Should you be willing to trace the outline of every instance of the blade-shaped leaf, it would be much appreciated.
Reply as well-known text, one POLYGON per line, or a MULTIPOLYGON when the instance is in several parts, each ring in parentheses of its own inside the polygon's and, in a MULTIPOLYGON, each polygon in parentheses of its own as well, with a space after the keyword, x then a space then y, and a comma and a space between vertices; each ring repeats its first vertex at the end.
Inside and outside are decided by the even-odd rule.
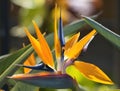
POLYGON ((16 52, 12 54, 6 58, 2 60, 0 60, 0 86, 1 88, 3 84, 4 85, 5 81, 6 79, 7 81, 6 76, 11 75, 16 71, 18 67, 16 67, 16 64, 20 64, 21 63, 33 52, 33 48, 31 47, 29 46, 31 45, 27 46, 24 48, 23 48, 16 52))
POLYGON ((95 29, 96 29, 96 31, 106 38, 108 40, 118 47, 119 49, 120 47, 120 36, 109 29, 105 27, 99 23, 92 19, 88 17, 84 16, 83 17, 84 19, 86 23, 87 23, 92 27, 95 29))
POLYGON ((39 87, 31 85, 25 83, 19 82, 15 83, 17 84, 9 91, 39 91, 39 87))
POLYGON ((10 57, 10 54, 6 54, 1 56, 0 57, 0 61, 8 57, 9 55, 10 57))
POLYGON ((96 66, 92 64, 80 61, 75 61, 73 65, 87 78, 90 80, 101 83, 106 84, 114 84, 111 80, 101 69, 96 66))
POLYGON ((14 75, 11 77, 10 78, 20 81, 30 84, 41 87, 42 88, 50 88, 61 89, 68 88, 72 88, 76 85, 77 85, 75 81, 76 80, 74 80, 69 76, 65 74, 59 74, 44 72, 40 72, 42 73, 32 74, 25 74, 27 75, 24 74, 14 75))

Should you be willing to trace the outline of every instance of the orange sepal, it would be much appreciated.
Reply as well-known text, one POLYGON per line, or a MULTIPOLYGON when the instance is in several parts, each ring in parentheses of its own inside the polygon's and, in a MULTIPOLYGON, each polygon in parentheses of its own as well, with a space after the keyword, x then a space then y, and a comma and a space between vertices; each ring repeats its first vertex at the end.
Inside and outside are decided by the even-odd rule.
POLYGON ((65 50, 69 49, 70 48, 77 42, 80 35, 80 32, 78 32, 78 33, 74 35, 66 42, 65 46, 65 50))
POLYGON ((84 37, 79 41, 76 43, 70 48, 68 49, 70 50, 65 50, 65 56, 71 59, 73 59, 77 58, 84 47, 89 41, 93 35, 94 36, 96 34, 96 30, 94 30, 92 31, 84 37))
POLYGON ((55 15, 54 20, 54 42, 55 50, 56 58, 60 58, 61 54, 61 50, 60 41, 58 35, 57 23, 58 21, 57 22, 57 17, 58 17, 56 13, 57 13, 57 3, 55 6, 55 13, 54 17, 55 15))
MULTIPOLYGON (((30 66, 34 66, 36 63, 35 58, 33 52, 24 63, 24 65, 30 66)), ((24 73, 28 73, 32 70, 31 69, 27 68, 24 68, 24 73)))
POLYGON ((87 79, 100 83, 105 84, 112 84, 110 85, 114 84, 111 80, 101 69, 94 65, 86 62, 79 61, 75 61, 73 65, 84 75, 87 79))
MULTIPOLYGON (((45 44, 41 44, 45 42, 39 43, 39 41, 32 36, 27 29, 26 27, 25 30, 25 31, 34 49, 38 55, 42 60, 45 64, 54 69, 54 64, 53 59, 52 61, 50 57, 49 59, 49 55, 47 53, 48 51, 43 50, 47 48, 42 48, 46 46, 42 46, 45 44), (47 56, 46 57, 46 55, 47 55, 47 56), (47 58, 48 58, 48 59, 47 60, 47 58)), ((52 55, 52 54, 51 53, 51 55, 52 55)))

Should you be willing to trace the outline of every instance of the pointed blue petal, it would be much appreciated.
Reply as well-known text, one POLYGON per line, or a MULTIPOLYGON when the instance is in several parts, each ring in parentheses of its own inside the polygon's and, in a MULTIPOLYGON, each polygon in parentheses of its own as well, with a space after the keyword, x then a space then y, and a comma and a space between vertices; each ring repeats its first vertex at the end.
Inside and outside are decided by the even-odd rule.
POLYGON ((64 34, 63 29, 63 24, 61 16, 60 15, 59 22, 59 26, 58 33, 61 45, 63 47, 65 44, 64 34))
POLYGON ((30 66, 24 65, 21 67, 29 68, 35 70, 42 70, 44 68, 44 64, 42 63, 38 64, 34 66, 30 66))
POLYGON ((61 59, 60 59, 62 63, 64 60, 64 50, 65 42, 63 29, 63 24, 61 16, 61 8, 60 10, 60 15, 58 29, 59 27, 58 32, 58 34, 60 42, 61 48, 61 59))
POLYGON ((41 64, 38 64, 34 66, 21 65, 18 64, 17 66, 21 66, 27 68, 35 70, 43 70, 52 72, 55 71, 48 66, 43 63, 39 63, 41 64))

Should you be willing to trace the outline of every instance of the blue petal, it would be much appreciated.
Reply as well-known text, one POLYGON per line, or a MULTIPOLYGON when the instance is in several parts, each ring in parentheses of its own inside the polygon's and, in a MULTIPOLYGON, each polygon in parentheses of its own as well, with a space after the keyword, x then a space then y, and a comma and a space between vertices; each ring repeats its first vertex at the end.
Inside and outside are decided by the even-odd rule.
POLYGON ((63 29, 63 24, 62 19, 60 14, 59 23, 58 27, 59 25, 58 33, 61 45, 63 47, 65 44, 64 34, 63 29))
POLYGON ((21 66, 27 68, 35 70, 43 70, 52 72, 55 71, 48 66, 43 63, 39 63, 41 64, 38 64, 34 66, 30 66, 17 64, 17 66, 21 66))
POLYGON ((63 29, 63 24, 61 16, 61 8, 60 11, 60 15, 58 29, 59 27, 58 32, 58 34, 60 42, 61 48, 61 62, 65 61, 64 60, 64 51, 65 41, 63 29))

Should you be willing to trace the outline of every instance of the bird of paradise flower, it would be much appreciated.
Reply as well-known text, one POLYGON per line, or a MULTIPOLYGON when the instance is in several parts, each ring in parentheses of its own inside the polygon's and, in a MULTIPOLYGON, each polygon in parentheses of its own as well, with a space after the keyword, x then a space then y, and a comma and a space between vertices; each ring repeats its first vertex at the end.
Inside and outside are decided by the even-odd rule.
MULTIPOLYGON (((42 61, 43 62, 35 66, 31 66, 23 65, 23 67, 34 69, 44 70, 44 72, 42 72, 34 74, 20 74, 11 76, 10 78, 21 81, 31 84, 46 88, 68 88, 73 87, 71 83, 77 84, 77 80, 75 76, 74 78, 75 75, 70 74, 68 70, 67 72, 66 69, 69 67, 73 67, 80 72, 83 76, 92 81, 93 81, 104 84, 113 84, 113 82, 111 80, 101 69, 94 65, 90 63, 85 62, 78 60, 76 60, 77 58, 80 54, 84 47, 86 47, 96 34, 96 30, 93 30, 80 40, 78 40, 80 34, 79 32, 71 37, 65 44, 65 42, 63 30, 61 15, 59 19, 56 18, 56 14, 55 16, 54 25, 54 42, 56 59, 57 64, 55 66, 55 62, 54 60, 50 49, 45 39, 35 21, 33 21, 34 28, 35 28, 38 39, 36 39, 31 35, 27 29, 26 27, 25 30, 25 31, 35 51, 38 55, 42 61), (50 82, 51 80, 54 84, 52 84, 50 82), (57 22, 59 22, 59 23, 57 27, 57 22)), ((56 10, 57 8, 57 4, 55 9, 56 10)))

